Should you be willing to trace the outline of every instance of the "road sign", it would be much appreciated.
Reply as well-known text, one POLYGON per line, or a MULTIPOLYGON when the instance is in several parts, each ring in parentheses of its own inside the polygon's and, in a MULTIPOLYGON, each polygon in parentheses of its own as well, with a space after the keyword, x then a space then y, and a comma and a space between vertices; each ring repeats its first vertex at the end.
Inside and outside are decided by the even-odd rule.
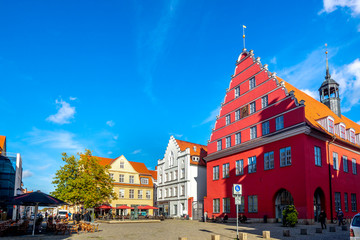
POLYGON ((233 184, 233 194, 234 196, 238 195, 242 195, 242 185, 240 184, 233 184))
POLYGON ((235 199, 235 204, 237 205, 241 205, 241 196, 236 196, 235 199))

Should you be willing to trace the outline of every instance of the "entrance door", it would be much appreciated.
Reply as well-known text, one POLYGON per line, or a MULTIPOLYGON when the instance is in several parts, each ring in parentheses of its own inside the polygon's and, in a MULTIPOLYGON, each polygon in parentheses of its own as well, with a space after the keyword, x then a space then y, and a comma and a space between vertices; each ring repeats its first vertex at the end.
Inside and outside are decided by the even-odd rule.
POLYGON ((197 220, 201 219, 201 218, 203 214, 203 201, 196 201, 192 203, 192 211, 193 209, 192 214, 193 220, 197 220))
POLYGON ((275 218, 282 221, 282 212, 286 206, 295 204, 292 196, 287 190, 283 189, 279 190, 276 196, 275 203, 275 218))
POLYGON ((314 194, 314 198, 313 202, 314 206, 314 221, 319 222, 318 217, 321 211, 321 210, 325 210, 324 198, 324 194, 321 188, 317 188, 314 194))

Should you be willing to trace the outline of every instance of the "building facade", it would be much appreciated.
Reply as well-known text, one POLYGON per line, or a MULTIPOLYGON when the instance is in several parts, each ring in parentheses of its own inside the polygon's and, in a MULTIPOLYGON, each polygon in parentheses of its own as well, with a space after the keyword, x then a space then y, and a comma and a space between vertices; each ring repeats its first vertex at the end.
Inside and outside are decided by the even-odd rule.
POLYGON ((203 158, 207 155, 207 147, 203 145, 178 140, 171 136, 163 159, 158 160, 157 170, 158 174, 157 204, 158 204, 160 214, 164 214, 168 216, 179 217, 186 215, 193 219, 197 219, 202 216, 203 208, 203 199, 206 194, 206 164, 203 158))
POLYGON ((340 207, 348 218, 358 211, 360 192, 360 177, 358 171, 360 159, 360 125, 342 115, 340 108, 339 85, 330 77, 327 66, 326 77, 319 90, 321 103, 270 72, 266 64, 262 65, 259 58, 255 58, 253 51, 244 49, 237 61, 234 76, 233 74, 208 144, 207 169, 207 196, 205 202, 205 209, 209 216, 223 216, 226 212, 231 218, 236 218, 236 207, 232 192, 232 184, 242 184, 243 190, 242 203, 239 207, 239 213, 243 213, 249 218, 262 221, 265 215, 270 221, 281 221, 282 211, 287 205, 294 204, 299 213, 299 221, 312 222, 317 219, 319 212, 324 208, 329 219, 336 216, 336 212, 340 207))
MULTIPOLYGON (((110 201, 110 204, 114 207, 118 207, 124 205, 131 207, 146 206, 153 206, 153 184, 152 175, 147 168, 144 163, 128 161, 123 155, 119 157, 114 159, 107 158, 97 157, 100 161, 98 162, 102 165, 110 165, 109 173, 114 180, 113 187, 114 185, 114 191, 117 195, 118 199, 110 201)), ((137 214, 137 212, 133 210, 125 210, 125 214, 137 214)), ((153 210, 148 210, 150 215, 153 215, 153 210)), ((117 210, 117 214, 119 214, 119 210, 117 210)))

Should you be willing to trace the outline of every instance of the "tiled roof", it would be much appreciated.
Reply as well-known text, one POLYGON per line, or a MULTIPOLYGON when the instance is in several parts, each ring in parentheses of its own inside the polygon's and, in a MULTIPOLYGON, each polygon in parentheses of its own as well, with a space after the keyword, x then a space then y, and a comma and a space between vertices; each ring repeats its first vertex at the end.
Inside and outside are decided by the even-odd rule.
POLYGON ((110 165, 115 159, 100 157, 95 156, 97 157, 95 158, 98 158, 100 160, 99 163, 100 165, 107 166, 105 165, 110 165))
POLYGON ((144 163, 136 162, 129 161, 129 162, 133 167, 135 170, 136 171, 140 174, 146 175, 150 175, 151 177, 151 174, 147 168, 144 163))
POLYGON ((5 142, 6 140, 6 136, 0 136, 0 148, 3 149, 4 149, 5 142))
POLYGON ((149 170, 149 171, 154 179, 157 180, 157 171, 155 170, 149 170))
POLYGON ((322 127, 317 121, 318 120, 330 116, 334 119, 334 124, 337 124, 341 122, 345 124, 347 129, 352 127, 356 133, 360 133, 360 125, 349 119, 343 115, 341 118, 339 117, 327 107, 327 106, 308 95, 302 91, 296 88, 282 79, 278 77, 276 78, 280 81, 284 81, 286 89, 289 91, 287 92, 294 91, 295 96, 298 101, 305 100, 305 117, 308 123, 314 127, 322 130, 327 132, 327 130, 322 127))
POLYGON ((190 157, 190 163, 196 165, 205 165, 204 159, 202 158, 207 156, 207 146, 199 144, 189 142, 176 139, 176 141, 181 151, 185 151, 188 147, 190 150, 190 155, 193 156, 198 156, 200 157, 200 161, 199 162, 193 161, 190 157))

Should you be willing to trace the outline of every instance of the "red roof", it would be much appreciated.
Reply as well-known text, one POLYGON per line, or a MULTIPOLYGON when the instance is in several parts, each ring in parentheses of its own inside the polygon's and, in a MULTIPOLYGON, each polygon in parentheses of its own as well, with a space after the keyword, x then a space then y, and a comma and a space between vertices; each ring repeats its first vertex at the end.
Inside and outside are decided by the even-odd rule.
POLYGON ((207 146, 199 144, 189 142, 175 139, 181 151, 185 151, 188 147, 190 150, 190 155, 193 156, 198 156, 200 157, 200 161, 198 162, 192 160, 192 158, 190 158, 190 163, 194 165, 205 165, 205 161, 202 159, 207 156, 207 146))
POLYGON ((157 180, 157 171, 155 170, 149 170, 149 171, 154 179, 157 180))
POLYGON ((3 151, 5 146, 6 140, 6 136, 0 136, 0 152, 2 150, 3 151))
POLYGON ((99 164, 104 166, 109 165, 116 159, 106 158, 94 156, 100 160, 99 163, 99 164))
POLYGON ((140 174, 146 175, 150 175, 150 176, 152 175, 147 168, 144 163, 136 162, 129 161, 129 162, 133 167, 135 170, 136 171, 140 174))

